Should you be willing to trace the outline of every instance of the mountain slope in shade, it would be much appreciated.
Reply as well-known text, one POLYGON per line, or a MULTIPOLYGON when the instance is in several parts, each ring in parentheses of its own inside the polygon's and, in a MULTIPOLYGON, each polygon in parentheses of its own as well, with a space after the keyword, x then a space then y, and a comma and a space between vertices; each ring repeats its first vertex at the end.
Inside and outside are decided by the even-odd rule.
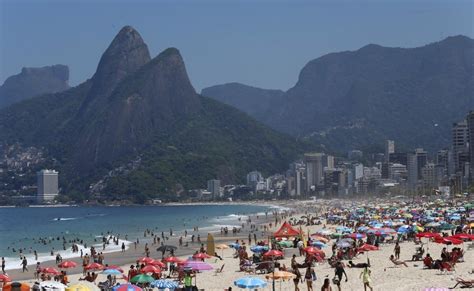
MULTIPOLYGON (((389 138, 410 147, 422 146, 432 150, 444 146, 450 142, 450 129, 452 122, 462 119, 469 110, 474 108, 474 77, 472 64, 474 60, 474 40, 464 36, 454 36, 439 42, 416 48, 389 48, 376 45, 368 45, 356 51, 349 51, 329 54, 309 62, 301 71, 296 85, 274 101, 260 120, 278 130, 297 136, 309 137, 331 148, 343 151, 376 143, 382 143, 383 139, 389 138)), ((219 92, 220 95, 234 96, 234 91, 219 92)), ((236 108, 245 108, 244 104, 236 108)))
POLYGON ((201 94, 237 108, 245 112, 260 121, 263 121, 268 109, 273 105, 276 100, 284 94, 284 91, 278 90, 262 89, 238 83, 228 83, 226 84, 218 85, 206 88, 202 90, 201 94))
POLYGON ((0 108, 8 106, 17 102, 31 98, 40 95, 48 93, 53 93, 63 91, 69 88, 68 82, 69 78, 69 68, 64 65, 55 65, 36 68, 23 68, 20 74, 11 76, 5 80, 4 84, 0 88, 0 108))
POLYGON ((225 184, 241 182, 248 171, 258 169, 268 174, 283 171, 292 160, 309 146, 270 129, 234 108, 198 95, 195 91, 188 77, 182 56, 176 48, 169 48, 153 59, 147 60, 148 50, 135 30, 127 27, 122 29, 104 54, 94 76, 82 84, 65 92, 47 95, 16 104, 0 112, 0 142, 8 144, 18 143, 43 149, 49 163, 42 166, 54 167, 60 171, 64 191, 74 193, 74 199, 88 198, 82 194, 90 190, 95 194, 114 199, 130 198, 138 202, 147 197, 176 198, 174 192, 183 188, 204 188, 208 179, 221 178, 225 184))

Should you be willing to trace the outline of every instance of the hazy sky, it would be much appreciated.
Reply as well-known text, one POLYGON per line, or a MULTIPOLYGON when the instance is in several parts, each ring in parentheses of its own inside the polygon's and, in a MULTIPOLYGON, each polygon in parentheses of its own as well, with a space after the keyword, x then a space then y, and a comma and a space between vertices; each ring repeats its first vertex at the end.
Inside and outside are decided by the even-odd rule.
POLYGON ((227 1, 161 1, 117 0, 80 1, 0 0, 0 84, 11 74, 17 74, 23 66, 41 66, 61 63, 70 66, 70 84, 76 85, 93 75, 101 55, 122 26, 131 25, 137 29, 147 44, 153 57, 169 46, 177 47, 183 56, 191 79, 197 90, 216 84, 236 81, 265 88, 277 88, 286 90, 295 84, 300 70, 308 61, 330 52, 357 49, 369 43, 374 43, 386 46, 414 47, 441 40, 448 36, 461 34, 473 37, 474 23, 474 1, 445 0, 441 1, 385 1, 381 0, 365 1, 227 1))

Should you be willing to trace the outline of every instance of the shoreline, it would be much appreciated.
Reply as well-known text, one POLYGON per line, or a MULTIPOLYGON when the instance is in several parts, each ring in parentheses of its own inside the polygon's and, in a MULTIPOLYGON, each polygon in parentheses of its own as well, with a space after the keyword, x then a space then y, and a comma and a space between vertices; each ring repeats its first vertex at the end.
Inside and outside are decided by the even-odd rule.
MULTIPOLYGON (((190 230, 185 241, 184 235, 184 230, 174 232, 174 235, 163 243, 178 246, 179 236, 183 237, 183 246, 175 250, 175 256, 180 257, 187 257, 193 254, 201 246, 196 240, 193 244, 190 240, 192 235, 201 236, 201 243, 206 246, 208 233, 213 235, 215 244, 229 244, 239 240, 243 240, 247 242, 249 233, 255 233, 250 230, 250 225, 243 219, 239 227, 241 231, 233 235, 230 227, 228 235, 221 234, 220 230, 204 231, 205 227, 200 228, 197 232, 190 230), (189 244, 188 248, 184 246, 186 240, 189 244), (242 223, 245 227, 242 230, 242 223)), ((128 266, 135 263, 138 258, 145 256, 144 247, 147 242, 150 249, 150 257, 158 259, 161 259, 161 253, 155 250, 161 245, 155 244, 154 246, 152 237, 140 238, 140 242, 135 249, 133 240, 129 242, 124 253, 119 248, 115 251, 109 252, 105 248, 105 263, 109 265, 128 266)), ((257 237, 258 240, 266 240, 271 230, 263 231, 263 225, 274 224, 275 217, 270 210, 267 217, 260 212, 241 215, 252 219, 252 224, 258 226, 257 237), (257 215, 260 218, 256 219, 257 215)), ((10 269, 6 269, 6 273, 17 281, 23 281, 28 280, 33 283, 34 271, 36 260, 28 264, 28 272, 23 273, 20 266, 20 259, 18 259, 18 268, 10 269)), ((78 267, 66 270, 69 275, 82 275, 82 259, 77 252, 77 256, 68 258, 63 260, 73 261, 77 263, 78 267)), ((257 206, 272 206, 272 211, 278 211, 279 215, 296 210, 288 201, 285 206, 272 204, 261 204, 257 206)), ((50 260, 41 261, 41 267, 54 267, 58 269, 55 263, 55 254, 50 260)), ((249 205, 248 203, 225 203, 224 205, 249 205)), ((195 205, 220 205, 215 203, 209 204, 192 204, 195 205)), ((96 248, 99 253, 103 250, 100 248, 96 248)), ((172 206, 183 206, 181 205, 169 205, 172 206)), ((219 256, 220 251, 216 250, 219 256)), ((272 229, 276 227, 273 225, 272 229)))

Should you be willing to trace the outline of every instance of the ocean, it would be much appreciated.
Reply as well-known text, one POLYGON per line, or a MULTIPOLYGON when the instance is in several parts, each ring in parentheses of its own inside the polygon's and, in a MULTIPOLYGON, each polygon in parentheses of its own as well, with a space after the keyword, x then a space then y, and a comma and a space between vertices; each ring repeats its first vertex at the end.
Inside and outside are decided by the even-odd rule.
MULTIPOLYGON (((37 250, 40 262, 44 259, 51 259, 50 253, 54 247, 55 254, 58 250, 63 258, 70 258, 80 256, 71 252, 69 242, 63 251, 62 237, 67 240, 80 239, 89 247, 93 245, 100 245, 102 235, 109 233, 115 235, 119 234, 122 241, 128 234, 128 241, 124 241, 127 245, 138 238, 142 240, 145 229, 150 229, 156 234, 163 232, 169 236, 170 227, 176 235, 186 229, 191 230, 197 226, 202 232, 218 232, 221 228, 226 226, 231 227, 240 225, 239 217, 243 222, 249 214, 258 214, 263 215, 266 211, 271 212, 276 207, 236 204, 227 204, 223 205, 180 205, 158 206, 138 206, 102 207, 98 206, 84 207, 52 207, 30 208, 0 208, 0 255, 7 259, 7 269, 18 268, 19 249, 22 248, 29 262, 34 262, 33 250, 37 250), (39 242, 39 238, 46 238, 49 243, 43 244, 39 242), (12 261, 16 262, 11 267, 8 263, 12 261)), ((108 246, 105 252, 119 251, 120 246, 108 246)))

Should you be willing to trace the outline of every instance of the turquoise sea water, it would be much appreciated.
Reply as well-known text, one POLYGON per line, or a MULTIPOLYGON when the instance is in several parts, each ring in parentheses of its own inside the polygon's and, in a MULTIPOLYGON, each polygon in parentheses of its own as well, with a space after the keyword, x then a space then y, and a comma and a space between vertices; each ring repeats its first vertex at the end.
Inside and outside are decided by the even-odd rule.
POLYGON ((114 235, 120 234, 121 240, 128 234, 128 240, 132 241, 138 238, 142 239, 145 230, 150 229, 160 235, 162 231, 168 234, 171 227, 175 233, 198 226, 200 230, 209 232, 219 231, 222 226, 239 226, 239 216, 244 220, 246 215, 271 211, 269 206, 239 205, 234 204, 230 205, 190 205, 168 206, 80 207, 30 208, 0 208, 0 256, 11 257, 19 257, 18 248, 26 248, 25 254, 29 254, 32 249, 41 254, 48 254, 54 246, 55 251, 62 249, 62 236, 68 241, 77 238, 82 239, 88 246, 99 242, 93 242, 97 237, 110 231, 114 235), (43 245, 33 239, 47 238, 53 242, 43 245), (14 247, 17 252, 12 252, 14 247))

